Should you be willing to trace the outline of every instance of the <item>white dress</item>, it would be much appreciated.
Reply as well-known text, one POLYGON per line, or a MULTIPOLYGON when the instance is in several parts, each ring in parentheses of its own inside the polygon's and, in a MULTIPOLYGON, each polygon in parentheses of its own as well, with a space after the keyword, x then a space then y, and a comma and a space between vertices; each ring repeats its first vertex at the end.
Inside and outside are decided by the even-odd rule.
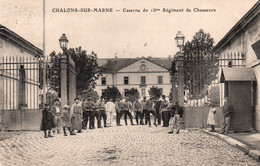
POLYGON ((216 125, 216 108, 210 108, 208 115, 207 124, 210 125, 216 125))

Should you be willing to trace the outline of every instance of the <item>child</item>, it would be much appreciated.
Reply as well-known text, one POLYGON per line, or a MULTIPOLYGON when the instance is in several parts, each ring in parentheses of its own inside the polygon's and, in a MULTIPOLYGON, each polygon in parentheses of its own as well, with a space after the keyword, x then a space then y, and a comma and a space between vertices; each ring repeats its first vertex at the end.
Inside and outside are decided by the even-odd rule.
POLYGON ((215 123, 216 115, 216 109, 214 104, 210 104, 211 107, 208 114, 207 124, 210 125, 211 125, 212 130, 211 128, 210 132, 215 132, 215 128, 216 122, 215 123))
POLYGON ((46 103, 45 106, 44 110, 42 112, 42 117, 41 130, 45 131, 44 132, 44 138, 53 137, 50 133, 51 133, 51 130, 53 127, 52 123, 53 119, 50 108, 49 104, 46 103), (48 131, 48 136, 47 133, 47 129, 48 131))
POLYGON ((70 135, 77 135, 71 131, 71 118, 70 107, 67 105, 66 104, 63 108, 63 110, 61 114, 62 126, 63 126, 64 136, 67 136, 66 130, 66 126, 67 127, 70 133, 70 135))

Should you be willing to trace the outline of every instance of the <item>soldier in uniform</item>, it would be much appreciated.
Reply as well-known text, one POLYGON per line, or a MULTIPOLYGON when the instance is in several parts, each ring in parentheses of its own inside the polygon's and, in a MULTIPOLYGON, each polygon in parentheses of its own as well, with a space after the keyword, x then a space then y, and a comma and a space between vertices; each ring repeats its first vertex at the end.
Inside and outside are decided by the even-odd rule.
POLYGON ((146 102, 145 105, 146 110, 147 108, 146 114, 147 122, 148 120, 149 127, 151 127, 150 114, 152 113, 154 116, 154 123, 153 123, 157 128, 156 121, 156 115, 155 117, 156 114, 154 108, 154 103, 152 99, 153 98, 149 98, 146 102))
POLYGON ((123 109, 124 105, 120 98, 117 98, 117 101, 115 102, 116 116, 116 122, 117 126, 121 126, 120 121, 121 118, 123 113, 123 109))
POLYGON ((135 125, 133 124, 132 113, 131 115, 132 109, 132 103, 127 100, 130 98, 126 97, 125 100, 123 109, 125 122, 125 125, 129 125, 127 123, 127 115, 130 119, 131 125, 135 125))
POLYGON ((161 125, 161 112, 160 108, 161 104, 162 101, 158 98, 154 100, 154 105, 155 113, 154 117, 155 115, 155 121, 157 118, 158 125, 161 125))
POLYGON ((166 99, 165 95, 162 96, 163 99, 160 106, 160 109, 162 113, 163 126, 161 127, 169 127, 169 121, 170 117, 169 108, 168 109, 169 104, 167 100, 166 99))
POLYGON ((143 108, 142 103, 138 101, 138 99, 136 99, 136 100, 133 104, 133 110, 135 113, 137 126, 139 123, 138 118, 140 118, 140 124, 143 125, 143 115, 142 117, 143 112, 143 108))
POLYGON ((98 105, 100 113, 100 121, 102 117, 104 122, 104 127, 108 127, 106 122, 107 120, 107 116, 106 112, 105 103, 102 98, 101 98, 99 102, 98 101, 98 105))
POLYGON ((146 105, 146 97, 143 97, 143 100, 141 102, 143 109, 142 117, 145 119, 145 125, 147 125, 147 119, 146 114, 147 110, 146 105))
POLYGON ((234 110, 233 105, 230 103, 229 102, 228 97, 225 97, 224 100, 224 104, 222 110, 224 117, 224 124, 222 129, 220 133, 223 134, 229 134, 229 129, 231 120, 234 110))
POLYGON ((88 96, 86 101, 84 102, 83 103, 83 128, 86 129, 87 129, 87 125, 89 121, 89 129, 92 129, 91 124, 91 113, 93 106, 93 102, 91 100, 91 96, 88 96))
POLYGON ((97 120, 97 124, 98 128, 101 128, 100 114, 98 105, 97 100, 95 97, 93 104, 91 115, 91 126, 94 130, 95 126, 95 117, 97 120))

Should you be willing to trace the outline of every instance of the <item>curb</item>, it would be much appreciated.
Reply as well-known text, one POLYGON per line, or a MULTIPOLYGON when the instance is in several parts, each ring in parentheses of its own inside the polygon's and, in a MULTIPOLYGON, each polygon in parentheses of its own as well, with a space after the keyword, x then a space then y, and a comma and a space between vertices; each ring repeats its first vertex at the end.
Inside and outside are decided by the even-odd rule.
POLYGON ((221 134, 214 132, 209 132, 206 130, 200 130, 209 135, 210 135, 214 136, 224 141, 234 147, 240 150, 246 154, 247 154, 252 157, 258 161, 260 161, 260 150, 252 149, 251 149, 245 144, 241 142, 226 135, 221 134))

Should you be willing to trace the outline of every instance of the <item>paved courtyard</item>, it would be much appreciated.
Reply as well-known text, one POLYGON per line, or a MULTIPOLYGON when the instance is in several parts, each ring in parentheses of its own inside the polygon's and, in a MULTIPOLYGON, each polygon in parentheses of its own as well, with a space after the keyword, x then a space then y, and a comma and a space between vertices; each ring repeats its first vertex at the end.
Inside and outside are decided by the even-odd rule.
POLYGON ((23 132, 18 135, 6 140, 0 141, 0 165, 81 165, 95 166, 98 165, 170 165, 232 165, 236 166, 241 165, 260 165, 259 163, 239 150, 229 145, 216 137, 210 136, 200 131, 196 131, 182 130, 180 135, 167 135, 168 129, 160 127, 136 126, 121 126, 102 129, 86 130, 82 133, 75 136, 63 136, 63 134, 55 134, 53 138, 43 138, 43 132, 23 132))

